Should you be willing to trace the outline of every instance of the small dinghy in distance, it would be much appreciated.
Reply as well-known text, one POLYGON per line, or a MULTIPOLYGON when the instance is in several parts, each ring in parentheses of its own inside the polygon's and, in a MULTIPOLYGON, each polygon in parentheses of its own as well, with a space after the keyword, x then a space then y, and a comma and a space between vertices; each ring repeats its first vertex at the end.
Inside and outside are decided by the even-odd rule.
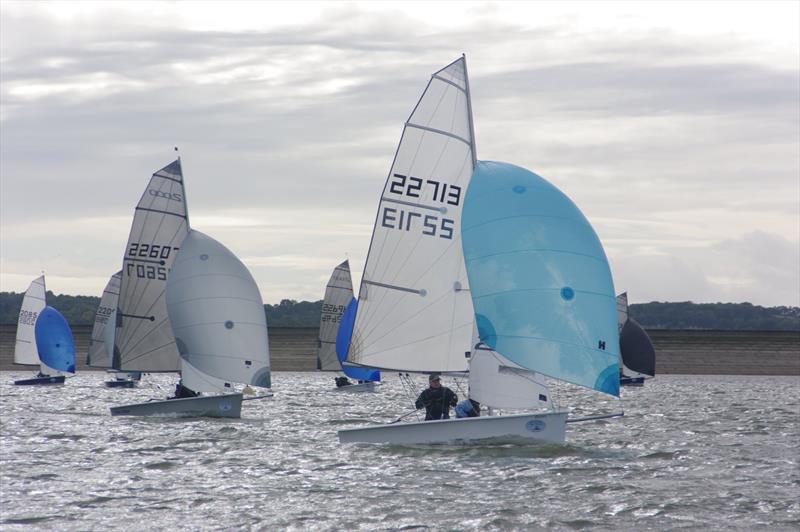
POLYGON ((654 347, 648 334, 633 318, 629 317, 628 308, 627 292, 617 295, 617 305, 621 361, 620 386, 643 387, 645 380, 655 377, 655 362, 656 356, 654 347))
MULTIPOLYGON (((321 312, 318 346, 318 369, 324 371, 340 371, 344 373, 345 377, 340 376, 335 378, 337 392, 375 392, 380 380, 380 372, 371 368, 349 367, 343 367, 341 363, 346 355, 346 344, 343 352, 337 348, 337 336, 344 317, 353 315, 354 310, 346 314, 349 305, 353 305, 357 303, 353 296, 352 280, 348 259, 335 268, 327 285, 321 312), (356 379, 357 383, 352 383, 348 378, 356 379)), ((349 320, 349 327, 352 327, 352 320, 349 320)))
POLYGON ((14 381, 14 385, 47 385, 62 384, 66 381, 64 373, 75 373, 75 361, 74 342, 71 331, 66 321, 60 313, 51 307, 46 306, 45 276, 43 275, 31 282, 24 295, 18 319, 14 357, 15 364, 39 365, 40 369, 36 377, 14 381), (39 322, 44 314, 46 318, 39 322))
POLYGON ((382 196, 360 292, 358 312, 348 352, 347 363, 402 371, 443 373, 466 370, 470 357, 470 398, 511 409, 548 408, 537 412, 385 425, 339 430, 340 442, 431 443, 459 443, 489 441, 564 443, 567 423, 614 417, 619 413, 568 419, 568 413, 553 406, 542 375, 615 396, 619 395, 619 362, 613 281, 602 246, 587 220, 567 197, 539 176, 511 164, 476 161, 466 65, 463 57, 433 75, 422 98, 409 118, 382 196))
POLYGON ((103 382, 106 387, 123 388, 133 388, 141 378, 141 372, 117 372, 112 370, 114 338, 116 318, 116 311, 119 295, 122 272, 120 271, 111 276, 104 290, 96 313, 87 353, 86 365, 95 368, 105 368, 114 376, 113 380, 103 382))

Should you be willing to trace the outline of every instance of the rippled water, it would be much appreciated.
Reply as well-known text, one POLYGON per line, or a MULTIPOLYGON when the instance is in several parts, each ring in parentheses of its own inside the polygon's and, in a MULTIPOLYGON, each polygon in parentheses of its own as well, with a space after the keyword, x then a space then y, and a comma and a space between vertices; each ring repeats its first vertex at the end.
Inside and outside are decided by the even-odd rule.
POLYGON ((333 374, 274 373, 275 398, 244 403, 242 420, 111 418, 107 407, 165 396, 173 389, 174 376, 148 375, 137 390, 114 390, 101 387, 104 373, 83 373, 59 387, 13 387, 10 381, 28 374, 2 372, 0 418, 0 529, 97 530, 110 529, 267 530, 540 529, 646 530, 685 529, 797 530, 800 526, 800 471, 798 467, 800 381, 797 377, 662 376, 640 389, 623 389, 625 418, 568 425, 567 446, 431 446, 339 445, 335 430, 371 421, 390 420, 408 411, 408 400, 398 379, 390 377, 378 394, 333 393, 333 374))

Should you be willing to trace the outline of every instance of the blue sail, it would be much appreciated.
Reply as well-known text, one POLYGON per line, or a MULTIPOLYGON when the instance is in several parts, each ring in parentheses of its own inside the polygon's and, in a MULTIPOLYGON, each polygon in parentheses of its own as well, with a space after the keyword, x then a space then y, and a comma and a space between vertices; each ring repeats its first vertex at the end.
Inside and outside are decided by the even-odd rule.
MULTIPOLYGON (((346 360, 357 312, 358 300, 354 297, 347 306, 341 317, 336 339, 336 351, 340 364, 346 360)), ((342 371, 349 377, 357 380, 374 381, 380 381, 380 372, 374 369, 365 367, 355 367, 342 365, 342 371)))
POLYGON ((48 306, 40 312, 35 325, 35 338, 40 360, 44 364, 54 370, 71 373, 75 373, 75 352, 73 336, 65 318, 53 307, 48 306))
POLYGON ((462 216, 462 244, 480 340, 510 360, 533 371, 615 396, 619 396, 619 347, 615 292, 608 262, 598 237, 585 217, 570 199, 550 183, 528 170, 505 163, 480 161, 475 169, 465 199, 462 216))

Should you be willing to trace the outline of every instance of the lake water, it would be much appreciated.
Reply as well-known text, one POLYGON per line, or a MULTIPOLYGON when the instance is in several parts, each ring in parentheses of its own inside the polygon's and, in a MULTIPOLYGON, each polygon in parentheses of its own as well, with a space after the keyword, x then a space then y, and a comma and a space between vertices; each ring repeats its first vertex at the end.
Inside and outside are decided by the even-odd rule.
MULTIPOLYGON (((173 375, 149 375, 134 391, 103 388, 104 373, 83 373, 59 387, 14 387, 11 381, 31 373, 3 371, 0 376, 0 527, 4 530, 401 530, 417 529, 484 530, 590 529, 595 530, 678 530, 682 529, 793 530, 800 529, 800 472, 798 461, 800 434, 800 381, 797 377, 661 376, 640 389, 623 389, 624 418, 568 425, 566 446, 431 446, 339 445, 336 430, 395 418, 409 410, 409 400, 397 378, 390 376, 378 394, 333 393, 333 374, 273 373, 274 398, 244 403, 241 420, 110 417, 107 407, 168 396, 175 384, 173 375)), ((584 400, 583 395, 565 393, 561 405, 584 400)))

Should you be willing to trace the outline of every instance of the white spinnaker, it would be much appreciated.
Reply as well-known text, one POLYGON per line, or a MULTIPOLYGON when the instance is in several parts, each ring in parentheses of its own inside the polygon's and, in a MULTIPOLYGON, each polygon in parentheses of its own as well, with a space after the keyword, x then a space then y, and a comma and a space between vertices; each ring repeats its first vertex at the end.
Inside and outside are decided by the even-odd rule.
POLYGON ((498 408, 506 408, 515 409, 552 407, 552 402, 544 376, 521 367, 486 347, 480 346, 473 350, 470 362, 469 385, 469 397, 487 406, 498 408))
POLYGON ((88 349, 87 364, 92 367, 110 368, 112 365, 113 349, 108 349, 106 343, 109 336, 113 347, 116 312, 119 297, 120 283, 122 271, 120 271, 111 276, 103 292, 96 314, 88 349))
POLYGON ((151 372, 164 371, 177 371, 179 367, 179 358, 167 312, 164 296, 167 276, 189 227, 184 188, 180 160, 176 160, 153 175, 137 206, 123 262, 115 341, 114 369, 151 372))
POLYGON ((348 362, 371 367, 423 372, 442 371, 466 371, 473 323, 473 310, 464 263, 460 232, 461 210, 475 161, 466 65, 463 57, 434 74, 405 125, 395 158, 381 197, 372 238, 359 293, 358 309, 348 354, 348 362))
POLYGON ((319 346, 318 358, 321 370, 332 371, 342 370, 336 351, 336 338, 342 314, 353 297, 352 279, 348 259, 335 268, 327 285, 322 307, 319 334, 319 346))
POLYGON ((44 274, 32 281, 25 293, 18 318, 14 356, 15 364, 36 365, 40 363, 35 337, 35 324, 40 312, 46 307, 46 291, 44 274))
MULTIPOLYGON (((175 261, 167 283, 166 300, 172 328, 182 359, 204 375, 226 382, 249 384, 264 387, 270 387, 270 372, 267 327, 263 302, 253 277, 237 257, 220 243, 198 231, 192 229, 183 242, 182 248, 175 261)), ((185 382, 187 386, 197 391, 213 391, 202 388, 198 389, 185 382)), ((197 385, 189 375, 191 383, 197 385)))

